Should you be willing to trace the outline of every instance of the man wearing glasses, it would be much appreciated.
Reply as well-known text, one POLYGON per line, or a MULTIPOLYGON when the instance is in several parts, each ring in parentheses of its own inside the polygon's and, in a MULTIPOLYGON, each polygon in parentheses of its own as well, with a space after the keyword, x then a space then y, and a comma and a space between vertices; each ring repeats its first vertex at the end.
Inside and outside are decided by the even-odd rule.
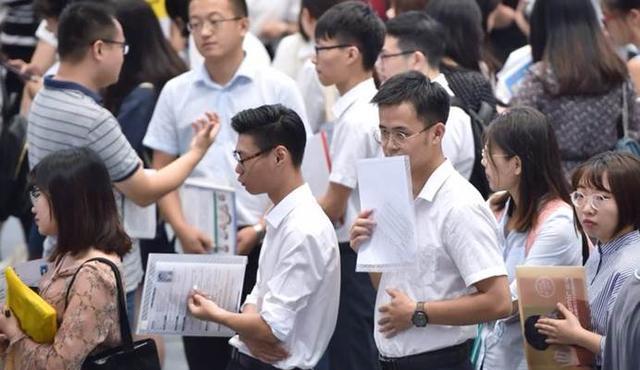
MULTIPOLYGON (((476 336, 476 324, 504 317, 512 311, 506 270, 498 243, 497 229, 493 215, 481 196, 468 181, 455 171, 450 161, 443 156, 442 145, 449 109, 449 93, 437 83, 430 81, 420 72, 412 71, 394 76, 384 83, 373 100, 379 107, 380 121, 378 139, 386 156, 405 155, 409 156, 417 229, 418 253, 416 267, 370 275, 377 289, 375 309, 375 340, 379 351, 382 370, 471 370, 470 354, 472 338, 476 336)), ((376 212, 364 209, 351 229, 351 246, 356 251, 375 231, 376 212)))
MULTIPOLYGON (((246 294, 254 284, 259 254, 259 244, 264 231, 264 224, 261 218, 270 205, 269 199, 264 195, 253 195, 246 191, 237 180, 234 171, 236 163, 232 153, 238 135, 230 127, 229 122, 234 115, 243 110, 263 105, 280 103, 296 111, 306 124, 306 115, 303 101, 294 81, 284 74, 269 67, 259 65, 245 54, 242 44, 249 27, 246 0, 190 0, 188 25, 197 48, 204 58, 203 63, 191 70, 167 82, 160 95, 146 135, 142 143, 153 150, 153 166, 158 169, 168 165, 185 153, 193 133, 187 122, 207 111, 217 112, 221 123, 220 135, 203 160, 192 173, 192 177, 206 178, 219 184, 232 187, 236 190, 236 205, 238 225, 237 253, 250 256, 244 284, 246 294)), ((208 253, 213 248, 211 238, 202 231, 187 223, 182 212, 178 192, 173 192, 159 202, 161 213, 174 230, 184 253, 208 253)), ((191 370, 211 368, 211 362, 222 369, 229 359, 230 349, 225 338, 183 337, 186 355, 191 370)))
MULTIPOLYGON (((376 63, 378 74, 382 82, 397 74, 412 70, 419 71, 432 81, 437 82, 453 97, 453 92, 449 87, 446 78, 438 69, 445 50, 444 38, 444 31, 438 22, 423 12, 411 11, 399 15, 386 23, 386 35, 384 45, 376 63)), ((457 171, 467 179, 471 177, 475 158, 473 133, 469 115, 460 108, 452 106, 449 112, 449 117, 446 123, 447 128, 442 145, 445 156, 452 164, 457 171)))
MULTIPOLYGON (((29 164, 32 168, 50 153, 71 147, 88 147, 95 151, 105 163, 114 186, 129 199, 140 205, 149 205, 182 184, 199 160, 203 158, 218 131, 217 118, 212 115, 196 125, 196 133, 184 156, 170 167, 151 175, 146 174, 141 165, 142 162, 123 134, 114 116, 102 106, 99 91, 117 81, 128 47, 124 38, 122 27, 115 18, 113 10, 97 2, 79 2, 67 6, 60 17, 58 31, 60 66, 55 76, 45 76, 43 87, 34 99, 28 119, 29 164)), ((131 252, 124 256, 123 263, 128 305, 133 306, 135 291, 142 278, 142 266, 138 243, 134 243, 131 252)), ((53 246, 54 241, 49 238, 45 245, 45 257, 53 246)))
POLYGON ((360 210, 357 182, 356 162, 360 159, 380 156, 380 149, 372 136, 378 124, 378 113, 376 107, 369 103, 377 91, 372 77, 374 64, 384 40, 384 25, 372 9, 361 1, 347 1, 333 6, 320 17, 315 29, 316 53, 313 59, 320 82, 326 86, 335 85, 340 95, 332 110, 336 119, 330 144, 330 154, 332 166, 328 190, 319 202, 337 229, 341 258, 341 299, 337 326, 329 348, 329 359, 332 369, 371 370, 377 368, 377 354, 372 336, 375 293, 367 274, 355 272, 356 255, 348 246, 348 229, 360 210))

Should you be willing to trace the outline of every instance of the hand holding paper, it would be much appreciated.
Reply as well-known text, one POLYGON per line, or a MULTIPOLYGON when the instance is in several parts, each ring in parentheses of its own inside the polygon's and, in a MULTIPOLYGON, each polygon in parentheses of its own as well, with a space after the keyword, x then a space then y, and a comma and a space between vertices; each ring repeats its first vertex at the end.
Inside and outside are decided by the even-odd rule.
POLYGON ((190 314, 197 318, 202 320, 215 321, 219 321, 219 317, 225 313, 226 311, 220 307, 208 297, 200 292, 195 291, 191 293, 188 299, 188 307, 190 314))
POLYGON ((350 245, 353 250, 357 253, 361 245, 370 239, 373 232, 376 224, 373 218, 373 210, 365 210, 359 214, 350 231, 350 245))

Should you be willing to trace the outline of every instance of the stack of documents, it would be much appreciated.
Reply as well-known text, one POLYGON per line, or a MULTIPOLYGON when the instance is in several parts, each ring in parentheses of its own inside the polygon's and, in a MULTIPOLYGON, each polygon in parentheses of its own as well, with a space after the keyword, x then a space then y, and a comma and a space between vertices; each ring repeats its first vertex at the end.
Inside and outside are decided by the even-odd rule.
POLYGON ((5 272, 6 282, 7 304, 13 313, 17 318, 23 331, 37 343, 53 343, 57 328, 56 313, 55 309, 30 288, 22 282, 15 272, 12 267, 6 267, 5 272))

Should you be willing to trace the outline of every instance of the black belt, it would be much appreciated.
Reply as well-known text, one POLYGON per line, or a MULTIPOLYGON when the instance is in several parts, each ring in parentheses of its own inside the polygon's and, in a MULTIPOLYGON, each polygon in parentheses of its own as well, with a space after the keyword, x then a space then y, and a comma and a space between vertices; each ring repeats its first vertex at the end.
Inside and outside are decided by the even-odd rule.
MULTIPOLYGON (((231 354, 231 360, 236 362, 244 368, 251 370, 281 370, 267 363, 265 363, 253 357, 247 355, 241 352, 237 348, 233 348, 231 354)), ((301 370, 303 369, 297 368, 292 369, 295 370, 301 370)))
POLYGON ((382 370, 424 369, 430 366, 443 366, 457 364, 461 364, 465 361, 470 361, 470 354, 473 341, 471 340, 457 345, 436 350, 408 356, 396 358, 392 358, 381 356, 379 358, 381 364, 382 370))

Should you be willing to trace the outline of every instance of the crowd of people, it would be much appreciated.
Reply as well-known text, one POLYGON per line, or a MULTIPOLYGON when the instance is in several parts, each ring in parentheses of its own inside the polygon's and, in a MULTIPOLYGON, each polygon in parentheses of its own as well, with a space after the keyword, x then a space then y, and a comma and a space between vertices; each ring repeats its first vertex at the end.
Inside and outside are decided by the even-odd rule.
MULTIPOLYGON (((166 0, 161 13, 144 0, 0 0, 8 10, 0 37, 3 71, 3 140, 10 124, 25 125, 25 185, 11 187, 11 207, 0 214, 19 216, 28 238, 30 260, 44 257, 50 266, 38 286, 40 296, 56 309, 58 328, 53 343, 37 343, 25 333, 9 308, 0 317, 0 352, 6 369, 82 369, 89 356, 122 344, 117 285, 123 284, 129 321, 134 326, 149 253, 216 253, 212 236, 188 222, 178 189, 187 179, 202 178, 234 189, 237 230, 236 253, 248 257, 239 312, 225 311, 205 292, 193 289, 184 305, 192 317, 221 324, 238 333, 231 338, 183 336, 188 369, 445 370, 503 370, 528 369, 516 271, 518 266, 584 266, 591 323, 586 325, 560 301, 555 316, 541 316, 532 326, 547 346, 576 346, 593 354, 592 369, 640 370, 640 280, 640 64, 640 0, 375 0, 166 0), (360 159, 407 156, 418 246, 415 265, 379 273, 356 272, 357 251, 376 233, 377 210, 361 208, 357 166, 360 159), (119 218, 114 191, 140 206, 158 204, 156 238, 138 240, 127 235, 119 218), (322 194, 313 193, 302 171, 307 143, 315 134, 327 137, 328 186, 322 194), (118 264, 123 281, 96 257, 118 264)), ((163 338, 154 336, 160 361, 164 360, 163 338)))

